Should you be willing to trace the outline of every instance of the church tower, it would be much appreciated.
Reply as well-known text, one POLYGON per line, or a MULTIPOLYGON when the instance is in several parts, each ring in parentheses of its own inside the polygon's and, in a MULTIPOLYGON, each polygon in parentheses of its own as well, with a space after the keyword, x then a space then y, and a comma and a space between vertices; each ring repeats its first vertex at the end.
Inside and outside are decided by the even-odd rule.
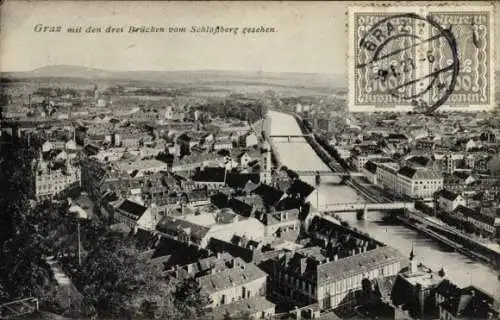
POLYGON ((264 140, 262 146, 261 157, 261 161, 260 182, 262 183, 269 184, 267 185, 271 184, 271 170, 272 166, 271 159, 271 150, 270 146, 268 142, 264 140))
POLYGON ((412 249, 410 253, 409 259, 410 261, 409 266, 409 270, 410 274, 416 273, 418 270, 418 263, 416 259, 415 258, 413 243, 412 241, 412 249))

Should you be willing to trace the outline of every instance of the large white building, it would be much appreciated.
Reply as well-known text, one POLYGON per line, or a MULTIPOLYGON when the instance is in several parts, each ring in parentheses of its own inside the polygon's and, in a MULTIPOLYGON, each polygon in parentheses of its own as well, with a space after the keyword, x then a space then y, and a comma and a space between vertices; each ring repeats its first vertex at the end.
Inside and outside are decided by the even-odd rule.
POLYGON ((427 168, 418 167, 414 168, 406 166, 398 170, 398 185, 396 191, 398 194, 407 196, 411 198, 424 199, 428 199, 433 197, 434 193, 442 189, 443 189, 443 176, 434 170, 427 168))
POLYGON ((73 165, 70 160, 66 160, 58 167, 51 168, 51 164, 44 161, 40 160, 36 166, 34 184, 35 196, 37 200, 49 199, 69 189, 79 187, 81 183, 81 171, 80 167, 73 165))
POLYGON ((443 175, 429 168, 417 167, 412 167, 406 166, 400 168, 397 163, 382 163, 377 166, 377 184, 390 191, 398 195, 416 199, 430 199, 433 197, 434 193, 443 189, 443 175))

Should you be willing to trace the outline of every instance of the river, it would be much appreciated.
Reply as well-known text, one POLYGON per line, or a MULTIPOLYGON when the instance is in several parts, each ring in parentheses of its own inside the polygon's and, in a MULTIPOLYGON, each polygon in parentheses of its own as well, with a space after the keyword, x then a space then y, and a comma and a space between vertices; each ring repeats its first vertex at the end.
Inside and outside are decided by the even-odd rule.
MULTIPOLYGON (((383 212, 369 212, 363 220, 357 220, 355 213, 341 213, 342 218, 358 229, 369 234, 375 239, 394 247, 405 255, 409 255, 413 243, 416 259, 436 271, 443 267, 449 279, 460 286, 467 286, 473 284, 500 299, 500 284, 497 273, 493 268, 473 260, 461 254, 451 251, 444 246, 411 229, 396 223, 388 223, 383 212)), ((272 141, 284 165, 293 170, 329 170, 306 141, 287 141, 278 138, 272 141)), ((340 177, 322 177, 318 199, 320 206, 326 203, 344 203, 365 201, 350 186, 338 185, 340 177)), ((264 128, 271 135, 300 135, 301 131, 294 117, 280 112, 269 111, 264 128)), ((301 177, 301 179, 313 185, 314 177, 301 177)))

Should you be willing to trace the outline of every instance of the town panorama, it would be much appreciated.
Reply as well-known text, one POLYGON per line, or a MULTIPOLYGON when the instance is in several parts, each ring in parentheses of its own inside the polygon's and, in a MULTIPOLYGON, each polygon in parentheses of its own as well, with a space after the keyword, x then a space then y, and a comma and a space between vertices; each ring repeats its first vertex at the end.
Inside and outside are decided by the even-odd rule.
POLYGON ((499 120, 497 113, 437 113, 430 115, 407 113, 347 113, 344 86, 305 75, 275 74, 269 75, 229 72, 166 72, 151 79, 132 72, 112 73, 67 66, 56 66, 23 73, 2 74, 1 115, 1 236, 0 295, 2 319, 375 319, 497 319, 499 250, 499 120))

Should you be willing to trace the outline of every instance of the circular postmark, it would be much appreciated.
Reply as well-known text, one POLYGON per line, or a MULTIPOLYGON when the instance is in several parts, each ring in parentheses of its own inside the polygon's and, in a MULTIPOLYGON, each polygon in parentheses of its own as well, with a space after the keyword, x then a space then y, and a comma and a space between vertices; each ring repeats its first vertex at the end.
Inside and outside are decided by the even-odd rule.
POLYGON ((450 29, 445 29, 433 20, 431 16, 423 17, 413 13, 397 14, 374 20, 366 26, 368 30, 361 38, 358 45, 356 67, 364 76, 366 85, 365 89, 368 94, 382 94, 389 95, 401 103, 412 105, 417 112, 431 113, 442 105, 452 93, 454 89, 460 66, 457 49, 456 40, 450 29))

